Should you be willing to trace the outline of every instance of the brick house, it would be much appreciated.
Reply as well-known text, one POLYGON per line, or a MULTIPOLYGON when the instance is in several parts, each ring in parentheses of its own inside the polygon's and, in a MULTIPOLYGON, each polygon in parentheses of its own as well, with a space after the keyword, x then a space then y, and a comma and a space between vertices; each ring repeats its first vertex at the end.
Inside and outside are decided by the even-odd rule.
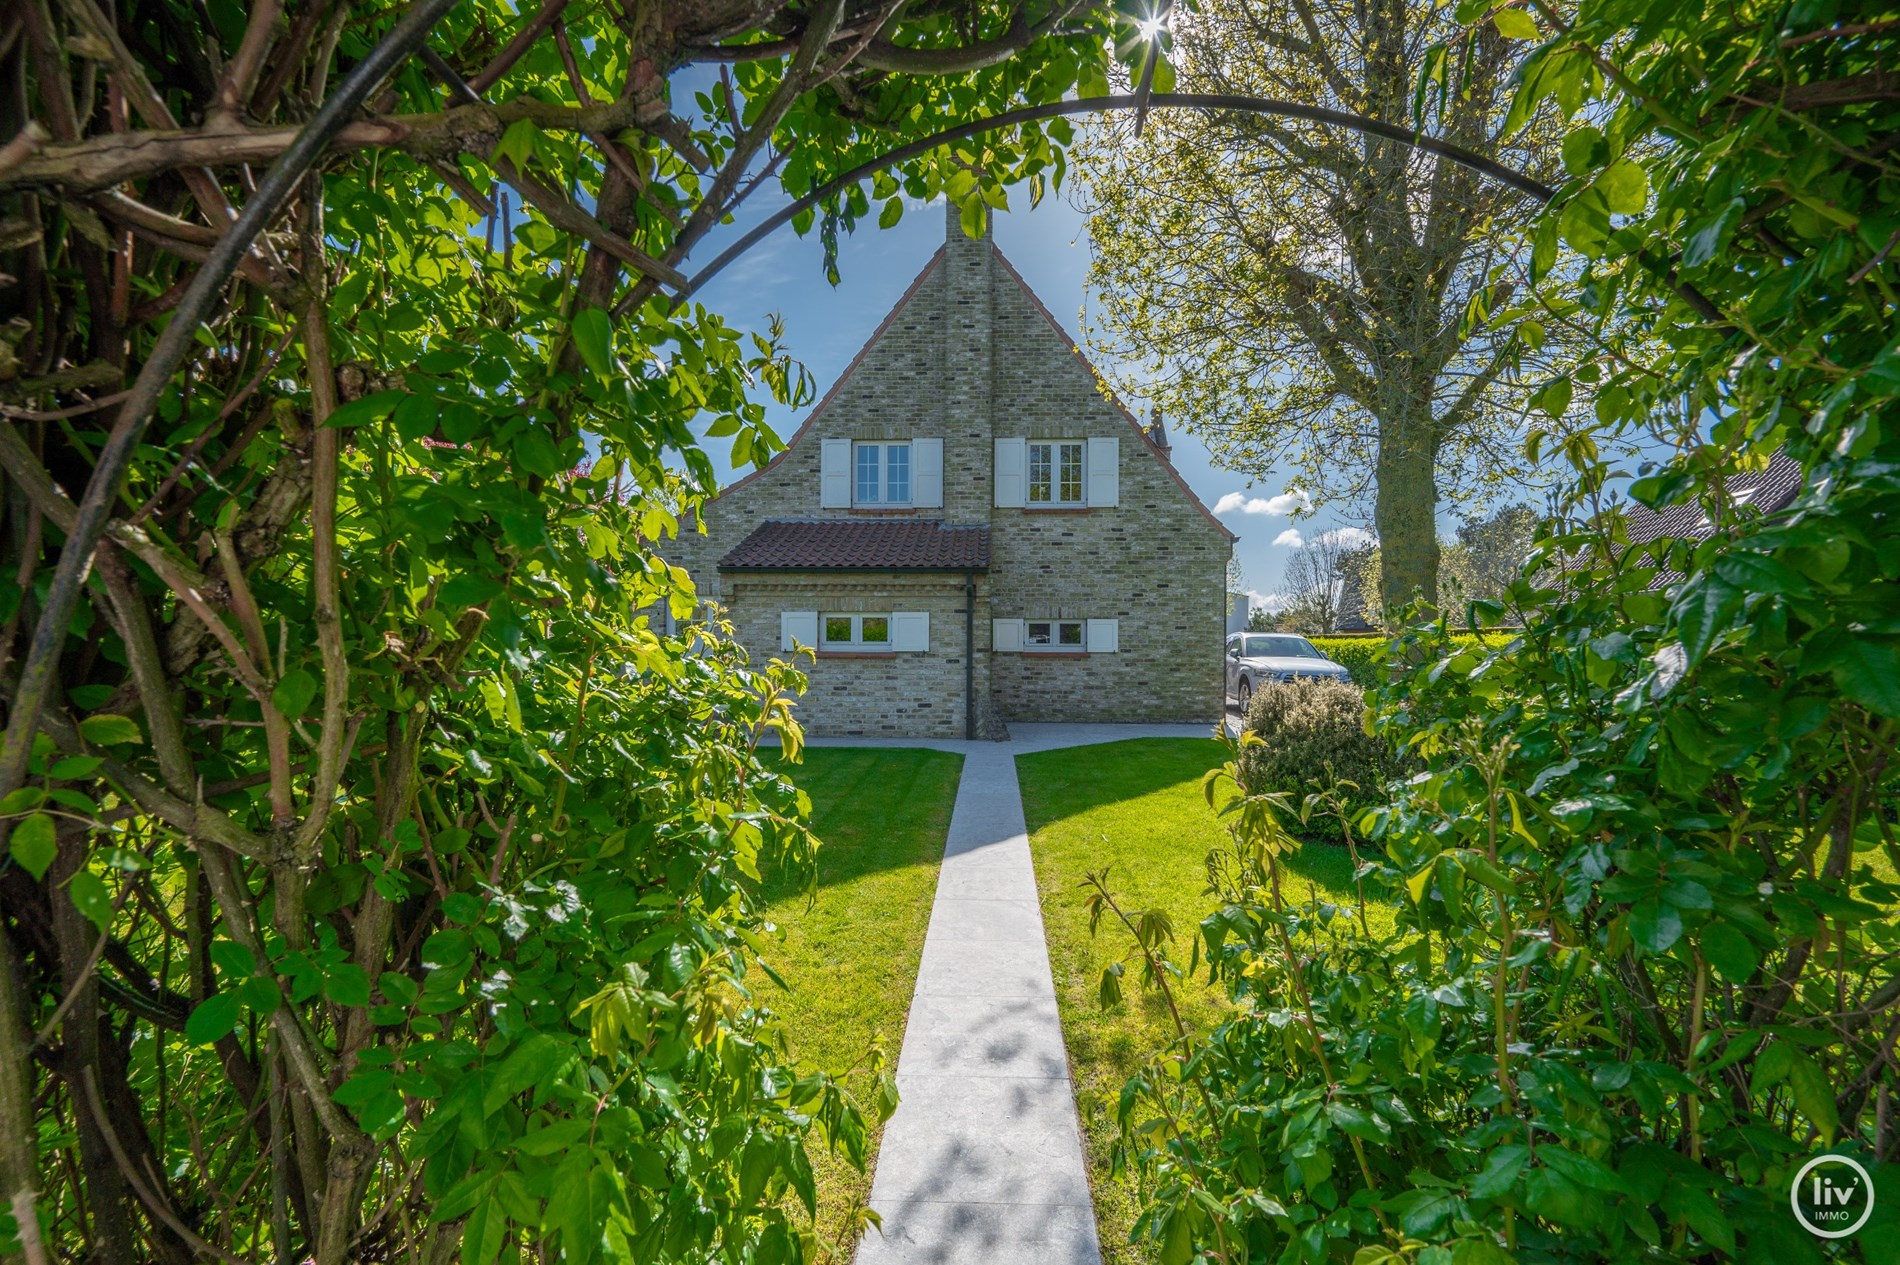
POLYGON ((1233 538, 1174 471, 1159 423, 1147 431, 1100 389, 1092 367, 991 241, 967 238, 951 210, 945 243, 776 459, 721 491, 663 552, 691 573, 702 598, 720 603, 755 659, 811 647, 810 686, 796 713, 813 734, 957 738, 1005 735, 1010 720, 1215 722, 1223 707, 1223 597, 1233 538))

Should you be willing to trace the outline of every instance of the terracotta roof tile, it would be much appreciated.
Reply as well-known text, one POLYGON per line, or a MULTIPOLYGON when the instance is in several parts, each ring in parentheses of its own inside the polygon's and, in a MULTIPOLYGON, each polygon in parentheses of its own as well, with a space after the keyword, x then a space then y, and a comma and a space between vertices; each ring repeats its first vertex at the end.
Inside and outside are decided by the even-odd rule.
POLYGON ((990 530, 983 526, 949 526, 935 520, 889 519, 863 521, 831 519, 764 522, 718 562, 719 569, 788 571, 827 570, 942 571, 988 570, 990 563, 990 530))

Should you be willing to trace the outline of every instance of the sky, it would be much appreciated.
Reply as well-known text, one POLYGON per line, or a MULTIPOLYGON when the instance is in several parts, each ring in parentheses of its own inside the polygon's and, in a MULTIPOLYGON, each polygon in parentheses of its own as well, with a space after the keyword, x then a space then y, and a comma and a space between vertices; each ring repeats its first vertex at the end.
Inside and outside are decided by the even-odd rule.
MULTIPOLYGON (((737 327, 764 332, 775 312, 785 320, 785 349, 814 375, 815 399, 822 398, 943 242, 945 218, 941 205, 908 203, 902 221, 885 231, 868 222, 840 240, 841 285, 830 287, 822 272, 822 249, 815 229, 802 239, 788 225, 763 241, 712 281, 696 297, 737 327)), ((1174 465, 1202 501, 1241 539, 1236 546, 1244 588, 1264 599, 1278 592, 1288 554, 1299 541, 1329 530, 1361 531, 1361 526, 1326 512, 1295 518, 1306 503, 1269 469, 1249 475, 1216 468, 1205 446, 1169 419, 1174 465)), ((1012 210, 995 215, 996 243, 1079 346, 1090 252, 1086 220, 1059 191, 1046 196, 1038 208, 1028 210, 1026 190, 1012 189, 1012 210)), ((734 225, 722 228, 699 245, 683 269, 690 274, 786 201, 775 187, 757 192, 734 225)), ((772 406, 767 417, 781 438, 788 438, 811 410, 772 406)), ((706 444, 724 481, 732 476, 723 440, 706 444)), ((1149 402, 1139 398, 1123 399, 1136 416, 1147 419, 1149 402)), ((1088 352, 1105 374, 1115 377, 1113 364, 1088 352)))

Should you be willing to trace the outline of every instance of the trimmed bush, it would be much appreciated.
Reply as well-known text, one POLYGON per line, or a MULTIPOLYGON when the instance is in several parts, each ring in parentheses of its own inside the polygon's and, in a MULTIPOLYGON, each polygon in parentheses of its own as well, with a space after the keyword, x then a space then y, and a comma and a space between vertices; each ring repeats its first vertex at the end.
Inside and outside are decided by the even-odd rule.
MULTIPOLYGON (((1356 685, 1368 688, 1382 683, 1383 667, 1388 639, 1381 635, 1356 635, 1352 636, 1316 636, 1308 638, 1320 652, 1349 670, 1356 685)), ((1506 644, 1516 635, 1512 633, 1452 634, 1450 640, 1457 645, 1492 646, 1506 644)))
POLYGON ((1387 639, 1383 636, 1368 635, 1364 636, 1316 636, 1308 638, 1321 653, 1350 671, 1354 683, 1361 687, 1368 687, 1377 683, 1378 668, 1383 659, 1387 639))
MULTIPOLYGON (((1401 770, 1401 762, 1386 742, 1365 732, 1363 691, 1358 685, 1329 681, 1299 681, 1260 686, 1245 717, 1247 726, 1265 745, 1249 749, 1242 766, 1243 779, 1250 792, 1286 792, 1297 810, 1309 793, 1323 791, 1337 779, 1354 783, 1358 789, 1347 792, 1354 814, 1385 800, 1378 794, 1385 782, 1401 770)), ((1345 840, 1338 819, 1318 813, 1299 834, 1339 844, 1345 840)), ((1382 640, 1369 642, 1382 648, 1382 640)))

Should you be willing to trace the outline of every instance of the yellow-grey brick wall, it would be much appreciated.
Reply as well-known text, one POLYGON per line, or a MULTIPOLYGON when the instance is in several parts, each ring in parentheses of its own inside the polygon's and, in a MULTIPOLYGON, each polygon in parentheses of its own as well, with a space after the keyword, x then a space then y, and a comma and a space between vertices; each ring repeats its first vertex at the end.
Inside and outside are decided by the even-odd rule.
POLYGON ((991 527, 992 564, 977 601, 975 674, 980 732, 1000 737, 999 721, 1215 722, 1222 710, 1225 576, 1231 541, 1122 410, 1102 395, 1093 371, 993 245, 962 236, 953 214, 945 245, 779 458, 704 507, 705 535, 686 530, 662 552, 691 572, 703 596, 724 605, 754 656, 778 654, 782 610, 929 610, 932 646, 928 654, 818 661, 799 713, 814 734, 962 737, 964 577, 955 574, 719 573, 716 562, 766 520, 860 518, 864 511, 820 508, 821 441, 826 438, 943 438, 945 506, 913 511, 916 517, 991 527), (1119 505, 1085 510, 1030 510, 994 507, 993 441, 1013 437, 1114 437, 1120 442, 1119 505), (992 618, 1117 619, 1119 651, 1078 656, 991 653, 992 618))

